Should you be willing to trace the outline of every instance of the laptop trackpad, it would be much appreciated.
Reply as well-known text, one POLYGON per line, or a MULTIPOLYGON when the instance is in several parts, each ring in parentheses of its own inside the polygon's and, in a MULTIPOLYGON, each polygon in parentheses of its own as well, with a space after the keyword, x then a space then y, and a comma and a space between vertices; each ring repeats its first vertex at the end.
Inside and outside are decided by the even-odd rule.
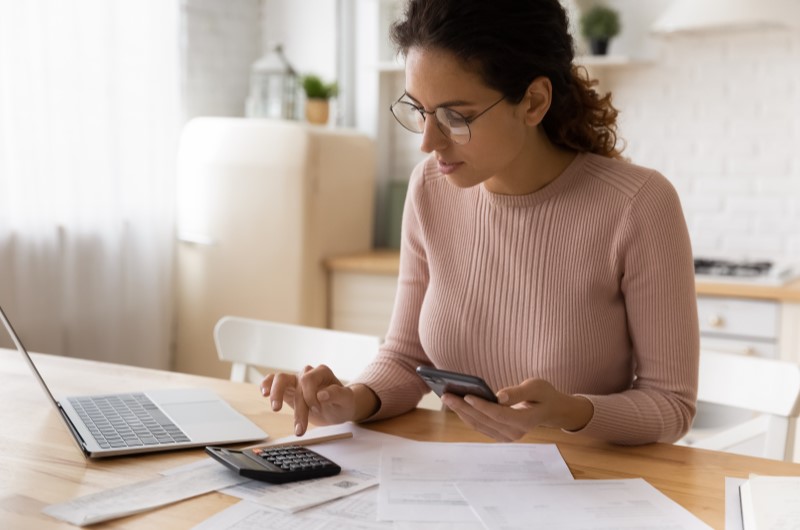
POLYGON ((207 423, 223 424, 231 421, 231 409, 225 404, 218 401, 210 401, 206 402, 176 403, 164 403, 159 406, 179 425, 187 425, 207 423))

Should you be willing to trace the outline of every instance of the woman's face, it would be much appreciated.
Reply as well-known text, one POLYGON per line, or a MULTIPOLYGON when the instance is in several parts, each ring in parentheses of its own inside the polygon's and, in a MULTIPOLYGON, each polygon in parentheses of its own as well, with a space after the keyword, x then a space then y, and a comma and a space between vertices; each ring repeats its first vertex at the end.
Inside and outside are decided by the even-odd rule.
MULTIPOLYGON (((446 175, 450 182, 460 187, 470 187, 485 182, 488 190, 507 194, 510 185, 530 169, 526 155, 528 144, 535 136, 531 126, 527 124, 523 109, 525 103, 515 104, 504 100, 470 123, 471 137, 468 143, 461 145, 455 143, 439 129, 434 116, 427 114, 422 138, 421 151, 435 155, 442 173, 446 175)), ((446 107, 458 112, 468 119, 477 115, 502 97, 502 93, 485 85, 478 74, 468 69, 451 53, 436 49, 423 49, 414 47, 408 51, 406 59, 406 99, 430 112, 439 107, 446 107)))

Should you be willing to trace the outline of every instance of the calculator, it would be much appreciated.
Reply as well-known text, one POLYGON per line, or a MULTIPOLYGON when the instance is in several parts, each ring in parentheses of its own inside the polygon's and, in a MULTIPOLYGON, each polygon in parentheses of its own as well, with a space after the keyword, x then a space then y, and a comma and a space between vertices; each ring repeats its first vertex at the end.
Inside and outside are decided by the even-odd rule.
POLYGON ((341 467, 325 457, 305 447, 293 445, 277 447, 263 447, 240 450, 232 450, 220 447, 209 446, 204 449, 213 458, 242 476, 271 483, 284 483, 336 475, 341 472, 341 467))

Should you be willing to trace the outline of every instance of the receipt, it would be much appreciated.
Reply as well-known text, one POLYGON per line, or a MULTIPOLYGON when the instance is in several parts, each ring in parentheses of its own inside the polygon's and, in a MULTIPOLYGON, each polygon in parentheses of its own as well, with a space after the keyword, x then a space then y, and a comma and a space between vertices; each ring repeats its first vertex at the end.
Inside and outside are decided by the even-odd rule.
POLYGON ((222 493, 227 494, 274 508, 286 512, 293 513, 359 492, 377 485, 378 481, 377 477, 355 470, 344 470, 339 475, 311 480, 281 484, 272 484, 255 481, 251 481, 223 490, 222 493))
POLYGON ((223 489, 249 480, 209 459, 204 465, 194 465, 184 470, 167 475, 79 497, 63 503, 51 505, 43 509, 43 513, 77 526, 84 526, 146 511, 209 492, 223 489))

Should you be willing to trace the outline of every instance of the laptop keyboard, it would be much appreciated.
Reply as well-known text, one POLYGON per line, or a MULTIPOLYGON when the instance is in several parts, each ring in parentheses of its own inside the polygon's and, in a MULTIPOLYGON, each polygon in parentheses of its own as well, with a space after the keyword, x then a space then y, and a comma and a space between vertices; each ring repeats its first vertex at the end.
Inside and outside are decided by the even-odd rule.
POLYGON ((162 445, 191 441, 144 393, 67 398, 101 447, 105 449, 162 445))

